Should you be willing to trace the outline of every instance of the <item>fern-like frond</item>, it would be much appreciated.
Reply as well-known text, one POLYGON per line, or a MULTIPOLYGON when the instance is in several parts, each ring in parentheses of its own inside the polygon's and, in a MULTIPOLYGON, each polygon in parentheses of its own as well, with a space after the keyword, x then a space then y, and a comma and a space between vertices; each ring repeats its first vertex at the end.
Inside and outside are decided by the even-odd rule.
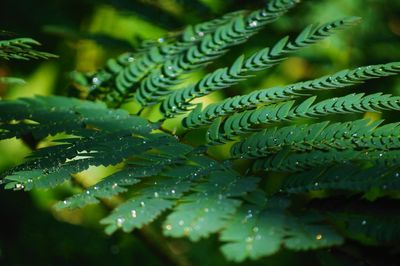
POLYGON ((223 169, 224 170, 214 171, 202 182, 192 189, 196 192, 182 198, 181 202, 167 218, 164 224, 164 234, 170 236, 177 237, 188 236, 191 240, 196 241, 220 230, 225 224, 227 219, 231 218, 242 201, 234 198, 243 196, 248 192, 254 191, 257 184, 258 178, 252 177, 242 177, 236 173, 223 169))
MULTIPOLYGON (((142 157, 149 150, 155 149, 162 154, 163 149, 173 149, 170 144, 174 143, 173 137, 165 136, 157 136, 149 135, 143 138, 133 137, 131 132, 123 131, 106 134, 97 134, 89 135, 82 139, 73 139, 69 145, 65 144, 55 148, 52 147, 39 150, 37 152, 47 154, 44 156, 39 156, 34 152, 28 161, 20 165, 12 170, 12 175, 5 174, 5 181, 14 181, 15 187, 22 186, 27 190, 34 188, 47 188, 56 186, 71 178, 71 175, 81 172, 87 169, 91 166, 103 166, 116 165, 123 162, 128 158, 132 160, 142 157), (32 171, 29 178, 25 178, 22 173, 20 178, 20 173, 29 172, 32 171), (53 155, 57 160, 51 160, 53 155)), ((180 147, 176 147, 175 154, 182 152, 180 147)), ((183 146, 183 152, 187 152, 192 149, 187 150, 183 146)), ((64 144, 68 140, 63 140, 64 144)))
POLYGON ((298 152, 303 152, 315 149, 320 150, 327 150, 332 149, 345 150, 351 148, 384 150, 399 147, 396 144, 398 136, 397 135, 399 124, 397 123, 377 127, 382 121, 372 123, 368 120, 358 120, 358 121, 343 123, 334 123, 324 122, 307 125, 295 125, 278 128, 269 128, 253 134, 244 140, 234 144, 231 149, 231 155, 236 158, 257 158, 266 156, 288 148, 293 151, 298 152))
POLYGON ((35 141, 39 141, 48 136, 63 133, 71 135, 69 138, 59 139, 55 141, 56 146, 47 147, 34 152, 26 162, 12 170, 12 174, 5 174, 6 180, 12 180, 16 187, 23 187, 28 190, 34 187, 51 187, 61 183, 70 178, 71 174, 80 172, 94 165, 114 165, 119 163, 131 156, 137 156, 156 146, 161 148, 178 140, 168 135, 149 134, 154 127, 144 119, 130 115, 126 112, 121 110, 108 110, 105 105, 61 97, 38 97, 22 99, 15 101, 0 101, 1 118, 0 123, 0 135, 2 140, 14 137, 23 138, 29 135, 35 141), (110 156, 110 150, 114 152, 110 156))
POLYGON ((23 60, 36 59, 46 59, 56 57, 55 55, 48 53, 35 50, 32 46, 36 46, 40 45, 40 43, 30 38, 17 38, 13 39, 5 40, 0 40, 0 58, 8 60, 13 59, 23 60))
POLYGON ((352 204, 343 210, 336 210, 333 212, 328 212, 327 215, 333 223, 340 224, 342 225, 342 232, 347 237, 354 240, 360 240, 365 243, 366 242, 373 245, 387 245, 391 243, 396 243, 400 236, 400 217, 396 208, 385 206, 385 204, 374 204, 370 206, 363 204, 352 204))
POLYGON ((254 164, 253 171, 266 171, 291 172, 302 171, 316 167, 328 166, 333 164, 350 162, 353 161, 375 161, 390 165, 395 165, 399 163, 400 150, 376 151, 362 151, 353 149, 341 150, 333 150, 323 151, 317 150, 306 153, 295 153, 289 154, 282 152, 268 158, 257 160, 254 164))
POLYGON ((244 15, 247 11, 237 11, 226 14, 220 18, 215 19, 197 24, 192 26, 192 25, 187 26, 184 30, 175 34, 169 34, 168 36, 159 38, 154 40, 144 40, 138 50, 141 53, 149 51, 152 47, 161 45, 159 44, 165 42, 173 45, 162 47, 166 54, 170 55, 179 53, 193 45, 193 43, 197 42, 206 34, 214 32, 217 28, 228 23, 232 19, 237 16, 244 15))
POLYGON ((132 116, 127 112, 123 110, 111 110, 107 108, 105 104, 79 100, 71 98, 59 97, 56 96, 46 97, 39 96, 34 98, 25 98, 12 101, 0 101, 0 108, 1 115, 0 120, 0 138, 5 139, 15 137, 21 137, 29 133, 35 138, 39 140, 50 135, 54 135, 61 132, 74 135, 85 134, 85 132, 92 132, 99 130, 110 132, 121 130, 126 130, 138 134, 143 134, 148 133, 157 126, 142 118, 136 116, 132 116))
POLYGON ((101 199, 111 198, 112 197, 127 191, 129 186, 139 183, 143 178, 155 176, 165 170, 166 166, 178 163, 182 159, 185 154, 178 154, 172 155, 164 154, 155 156, 150 154, 146 156, 146 160, 143 160, 130 162, 121 170, 111 175, 106 177, 101 181, 90 187, 81 193, 73 196, 57 204, 56 208, 79 208, 89 204, 97 203, 101 199))
MULTIPOLYGON (((283 247, 295 251, 329 247, 342 244, 345 237, 362 243, 391 244, 399 234, 398 228, 389 225, 383 230, 378 228, 377 212, 365 213, 353 206, 348 210, 338 208, 355 203, 348 200, 348 195, 364 196, 371 200, 395 202, 400 188, 400 123, 362 119, 348 122, 332 122, 320 119, 335 115, 400 110, 400 97, 382 93, 355 93, 339 97, 317 99, 313 92, 347 87, 377 78, 400 74, 400 62, 361 67, 294 84, 259 90, 206 106, 192 104, 194 100, 239 83, 259 71, 275 66, 294 53, 358 22, 359 18, 351 17, 320 25, 310 25, 293 39, 285 37, 269 48, 263 49, 247 57, 239 56, 231 66, 215 70, 189 86, 177 88, 178 84, 182 85, 182 75, 200 69, 225 53, 232 47, 244 42, 297 4, 298 0, 270 0, 263 8, 253 12, 243 11, 234 12, 217 19, 187 27, 181 32, 155 40, 145 41, 136 53, 126 53, 107 61, 105 67, 94 73, 84 74, 75 72, 70 75, 79 89, 87 89, 89 101, 62 97, 36 97, 0 101, 0 140, 17 138, 34 150, 18 165, 0 174, 0 182, 7 189, 22 190, 49 189, 69 181, 69 186, 79 186, 78 191, 57 204, 57 209, 76 208, 100 202, 114 209, 101 222, 109 233, 139 229, 160 217, 164 236, 187 237, 194 241, 219 233, 223 253, 231 260, 239 262, 274 254, 283 247), (86 188, 81 180, 91 168, 102 166, 109 168, 86 188), (118 106, 134 98, 143 107, 136 116, 118 106), (145 107, 154 103, 160 103, 161 113, 154 113, 145 107), (164 120, 191 111, 183 121, 164 120), (167 131, 181 121, 185 129, 167 131), (214 144, 224 144, 235 140, 224 147, 210 147, 214 144), (209 129, 189 131, 209 124, 209 129), (359 230, 350 229, 358 220, 359 230), (231 144, 230 155, 223 149, 231 144), (322 205, 335 201, 329 209, 322 205), (259 172, 264 179, 250 175, 259 172), (206 140, 200 137, 206 131, 206 140)), ((32 50, 37 43, 30 38, 0 41, 0 58, 15 59, 47 58, 53 55, 32 50)))
POLYGON ((282 245, 293 250, 305 250, 332 246, 341 244, 344 240, 333 229, 323 223, 324 218, 317 214, 312 213, 305 215, 299 215, 289 214, 286 210, 289 204, 287 200, 279 197, 267 199, 262 195, 257 197, 257 204, 249 204, 243 205, 233 219, 231 219, 226 228, 221 235, 220 240, 227 243, 222 246, 222 251, 229 260, 240 262, 248 258, 255 259, 276 253, 282 245))
POLYGON ((193 46, 184 53, 170 60, 166 61, 161 69, 154 71, 142 81, 140 87, 135 95, 136 100, 143 105, 157 102, 159 99, 172 92, 168 89, 179 82, 178 77, 183 74, 198 69, 226 52, 229 47, 240 44, 256 33, 267 24, 272 22, 282 15, 295 5, 297 1, 291 0, 273 0, 267 4, 266 8, 255 11, 246 17, 238 16, 228 24, 217 28, 214 33, 205 35, 203 39, 197 46, 193 46))
MULTIPOLYGON (((218 28, 230 22, 234 17, 239 16, 245 13, 244 11, 236 11, 228 14, 220 18, 195 25, 186 27, 182 34, 173 41, 167 42, 165 38, 160 38, 156 40, 145 42, 144 45, 145 49, 140 49, 138 53, 129 56, 127 60, 123 60, 122 63, 116 64, 116 61, 112 59, 108 61, 105 69, 96 73, 94 77, 95 83, 90 93, 89 97, 97 99, 100 94, 104 94, 111 99, 125 98, 136 90, 139 82, 150 72, 157 67, 164 64, 166 60, 176 57, 181 53, 200 42, 206 35, 213 32, 218 28), (112 84, 105 84, 111 79, 112 84)), ((125 55, 121 55, 119 58, 125 58, 125 55)))
POLYGON ((310 25, 296 37, 293 41, 289 41, 289 37, 286 37, 277 42, 272 48, 266 48, 255 53, 247 59, 242 56, 237 59, 231 67, 219 69, 207 75, 196 84, 173 92, 162 104, 162 111, 168 116, 187 110, 192 106, 189 102, 194 99, 207 95, 212 92, 218 90, 234 85, 243 80, 253 72, 267 69, 279 63, 283 60, 287 58, 290 54, 315 43, 333 34, 338 30, 351 26, 358 22, 359 18, 352 17, 339 20, 319 26, 320 25, 310 25))
POLYGON ((400 97, 387 94, 378 93, 365 96, 363 93, 355 94, 346 95, 346 96, 329 99, 313 104, 317 97, 311 97, 305 100, 300 104, 294 107, 294 101, 283 102, 275 104, 268 105, 255 110, 251 110, 235 114, 229 117, 222 123, 220 119, 216 120, 207 133, 209 143, 223 143, 240 134, 253 131, 255 125, 277 123, 292 120, 298 118, 315 118, 335 114, 342 114, 366 112, 374 112, 382 110, 400 110, 399 101, 400 97))
POLYGON ((309 95, 315 91, 336 89, 337 88, 342 88, 359 84, 367 80, 383 77, 395 75, 400 72, 400 62, 394 62, 386 64, 366 66, 350 70, 343 70, 337 73, 329 75, 313 80, 297 83, 282 87, 276 87, 255 91, 248 94, 225 99, 224 101, 208 105, 202 111, 202 105, 198 104, 196 108, 189 113, 188 117, 183 120, 183 125, 190 129, 195 128, 209 124, 218 117, 230 115, 242 110, 254 108, 262 104, 267 104, 294 99, 300 96, 309 95))
POLYGON ((188 157, 189 162, 185 165, 182 165, 168 170, 164 172, 159 176, 142 182, 142 186, 137 188, 133 197, 116 208, 108 217, 104 218, 101 222, 107 225, 106 232, 111 233, 120 228, 125 231, 131 231, 136 228, 139 228, 152 221, 164 211, 174 206, 176 202, 183 194, 191 189, 193 182, 207 175, 212 171, 221 167, 215 161, 201 157, 188 157))
POLYGON ((325 190, 347 190, 355 192, 366 192, 372 189, 389 190, 398 190, 400 187, 400 181, 398 167, 388 167, 384 165, 377 165, 369 168, 361 167, 355 164, 341 164, 328 168, 316 168, 293 175, 285 179, 280 189, 281 192, 294 193, 304 193, 312 191, 325 190))

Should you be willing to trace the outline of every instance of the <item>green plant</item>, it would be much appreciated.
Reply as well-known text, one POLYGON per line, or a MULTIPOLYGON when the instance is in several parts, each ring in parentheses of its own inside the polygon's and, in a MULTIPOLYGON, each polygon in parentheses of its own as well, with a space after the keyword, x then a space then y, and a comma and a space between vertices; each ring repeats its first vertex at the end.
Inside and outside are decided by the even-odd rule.
MULTIPOLYGON (((166 211, 170 211, 163 224, 163 234, 173 237, 187 237, 194 241, 219 233, 223 253, 228 259, 239 262, 248 258, 255 259, 276 253, 282 246, 294 250, 307 250, 341 245, 347 239, 365 238, 375 244, 390 245, 399 237, 398 214, 391 215, 392 222, 382 231, 378 225, 380 212, 366 211, 354 204, 353 208, 345 208, 346 202, 337 203, 339 207, 328 210, 320 201, 334 199, 338 196, 364 195, 374 201, 385 197, 394 202, 400 185, 399 172, 399 123, 380 124, 384 121, 357 120, 346 122, 325 121, 313 122, 317 117, 400 109, 399 97, 380 93, 354 94, 317 101, 321 96, 309 96, 321 91, 345 88, 369 80, 399 74, 400 62, 360 67, 353 70, 346 70, 317 79, 284 86, 258 90, 246 95, 235 96, 203 107, 193 101, 250 78, 255 72, 273 67, 295 52, 359 22, 359 18, 350 17, 319 25, 311 25, 293 38, 285 37, 269 48, 263 49, 249 56, 239 56, 231 66, 215 70, 192 84, 185 83, 182 76, 203 67, 224 54, 231 47, 242 43, 295 6, 298 0, 272 0, 261 10, 236 12, 215 20, 186 28, 181 35, 147 42, 135 53, 109 60, 104 68, 95 73, 76 75, 78 83, 87 87, 86 100, 56 96, 27 98, 0 102, 0 139, 21 138, 35 149, 26 161, 3 174, 2 179, 7 189, 24 190, 53 188, 68 181, 77 186, 76 175, 92 166, 113 166, 113 173, 59 203, 58 208, 77 208, 119 195, 120 202, 102 222, 109 234, 119 229, 129 232, 150 223, 166 211), (178 135, 165 128, 171 118, 181 119, 183 128, 178 135), (213 152, 214 147, 222 144, 230 148, 230 158, 217 158, 213 152), (159 109, 161 118, 145 119, 155 103, 159 109), (204 133, 204 139, 191 140, 190 133, 204 133), (51 141, 51 145, 36 149, 43 140, 51 141), (139 108, 122 108, 124 104, 134 102, 139 108)), ((0 55, 5 58, 32 54, 15 52, 10 41, 1 50, 0 55)))
MULTIPOLYGON (((0 40, 0 58, 6 60, 19 60, 42 59, 46 59, 55 57, 55 55, 49 53, 37 51, 33 47, 41 44, 30 38, 11 38, 13 39, 0 40)), ((19 84, 24 83, 24 80, 18 78, 12 77, 0 77, 0 83, 11 84, 19 84)))

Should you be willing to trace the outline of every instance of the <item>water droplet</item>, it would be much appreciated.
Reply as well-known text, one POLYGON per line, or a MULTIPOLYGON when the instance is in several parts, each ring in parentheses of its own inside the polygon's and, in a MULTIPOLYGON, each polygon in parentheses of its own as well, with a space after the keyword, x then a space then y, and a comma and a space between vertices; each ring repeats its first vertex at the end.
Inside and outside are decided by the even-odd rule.
POLYGON ((246 215, 245 219, 247 220, 252 218, 254 216, 252 215, 254 214, 250 213, 246 215))
POLYGON ((165 226, 166 230, 170 231, 171 229, 172 231, 172 225, 168 224, 165 226))
POLYGON ((316 181, 314 184, 315 187, 318 187, 319 185, 318 181, 317 183, 316 181))
POLYGON ((86 190, 86 194, 88 194, 89 196, 90 192, 89 190, 88 190, 86 190))
POLYGON ((365 221, 364 219, 361 223, 362 225, 366 225, 367 223, 366 219, 365 221))
POLYGON ((119 218, 117 218, 117 225, 118 227, 122 227, 122 226, 125 221, 125 219, 121 217, 119 218))
POLYGON ((174 194, 177 192, 175 190, 171 190, 171 193, 174 194))
POLYGON ((251 27, 255 27, 259 24, 258 23, 257 21, 253 21, 249 23, 249 26, 251 27))
POLYGON ((197 34, 202 37, 206 34, 203 32, 198 32, 197 34))
POLYGON ((112 186, 112 190, 113 189, 117 188, 118 184, 116 183, 115 182, 112 186))
POLYGON ((141 207, 145 207, 145 204, 142 200, 140 203, 141 207))
POLYGON ((159 38, 158 41, 160 43, 162 43, 166 40, 163 38, 159 38))
POLYGON ((159 193, 158 192, 154 192, 154 197, 157 198, 159 197, 159 193))
POLYGON ((254 238, 252 237, 247 237, 246 240, 247 243, 252 243, 254 240, 254 238))
POLYGON ((208 208, 204 208, 204 212, 207 212, 205 213, 209 212, 209 209, 208 208))
POLYGON ((97 85, 100 84, 100 79, 97 77, 93 77, 92 82, 92 83, 97 85))
POLYGON ((324 237, 320 234, 317 234, 315 238, 317 239, 315 240, 320 240, 324 237))
POLYGON ((19 183, 15 185, 15 190, 22 190, 26 187, 22 184, 19 183))
POLYGON ((183 226, 184 225, 184 221, 182 220, 181 220, 177 223, 181 226, 183 226))
POLYGON ((136 218, 137 217, 137 213, 136 210, 131 210, 131 214, 132 218, 136 218))
POLYGON ((259 229, 258 227, 253 227, 253 232, 256 233, 260 230, 259 229))

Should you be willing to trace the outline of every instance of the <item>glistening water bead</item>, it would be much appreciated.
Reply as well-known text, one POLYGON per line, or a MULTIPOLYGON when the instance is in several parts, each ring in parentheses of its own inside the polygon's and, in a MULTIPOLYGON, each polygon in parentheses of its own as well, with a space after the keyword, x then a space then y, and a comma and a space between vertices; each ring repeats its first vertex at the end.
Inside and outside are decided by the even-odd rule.
POLYGON ((122 226, 125 221, 125 219, 121 217, 119 218, 117 218, 117 225, 118 227, 122 227, 122 226))

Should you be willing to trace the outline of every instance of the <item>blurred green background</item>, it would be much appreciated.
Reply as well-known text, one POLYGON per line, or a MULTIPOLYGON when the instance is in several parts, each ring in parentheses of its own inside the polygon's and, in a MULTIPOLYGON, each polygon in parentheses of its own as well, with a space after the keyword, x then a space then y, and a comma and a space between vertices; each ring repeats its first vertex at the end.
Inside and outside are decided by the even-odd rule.
MULTIPOLYGON (((0 62, 0 76, 15 76, 25 78, 28 84, 10 86, 0 85, 0 98, 14 98, 23 96, 56 94, 69 95, 71 88, 67 72, 74 70, 88 72, 94 71, 102 66, 107 58, 135 49, 143 39, 158 38, 171 31, 179 31, 186 25, 205 21, 233 10, 260 8, 264 2, 260 0, 78 0, 61 1, 3 0, 0 4, 0 29, 16 33, 21 36, 31 37, 43 43, 42 50, 60 55, 59 59, 47 61, 11 62, 0 62)), ((4 191, 0 191, 0 202, 2 209, 0 232, 0 265, 165 265, 166 261, 157 252, 153 245, 144 242, 140 235, 118 233, 110 237, 106 236, 97 222, 106 211, 97 205, 83 210, 56 213, 51 207, 55 202, 72 191, 68 185, 51 192, 36 191, 29 194, 4 191)), ((230 64, 237 55, 249 53, 272 44, 285 35, 297 33, 310 23, 325 22, 345 16, 361 16, 364 22, 298 54, 268 72, 260 72, 259 76, 212 97, 216 99, 257 89, 313 78, 347 68, 400 60, 400 1, 390 0, 328 0, 312 1, 305 1, 287 15, 252 38, 246 45, 235 48, 226 56, 204 69, 201 74, 230 64)), ((157 233, 154 242, 159 242, 183 264, 200 265, 227 265, 218 248, 216 237, 193 244, 185 240, 159 239, 157 233)), ((248 265, 346 265, 342 257, 346 258, 345 251, 336 253, 327 251, 296 253, 284 251, 276 255, 248 265)), ((0 141, 0 171, 19 163, 30 149, 16 140, 0 141)), ((337 95, 358 91, 372 92, 379 91, 400 95, 400 78, 388 78, 370 82, 366 85, 335 93, 337 95)), ((371 247, 365 250, 369 261, 381 260, 381 250, 371 247)), ((389 113, 383 118, 391 120, 397 117, 389 113)), ((156 223, 150 230, 158 232, 156 223)), ((0 37, 8 39, 10 32, 0 37)), ((392 265, 388 256, 386 265, 392 265)))

